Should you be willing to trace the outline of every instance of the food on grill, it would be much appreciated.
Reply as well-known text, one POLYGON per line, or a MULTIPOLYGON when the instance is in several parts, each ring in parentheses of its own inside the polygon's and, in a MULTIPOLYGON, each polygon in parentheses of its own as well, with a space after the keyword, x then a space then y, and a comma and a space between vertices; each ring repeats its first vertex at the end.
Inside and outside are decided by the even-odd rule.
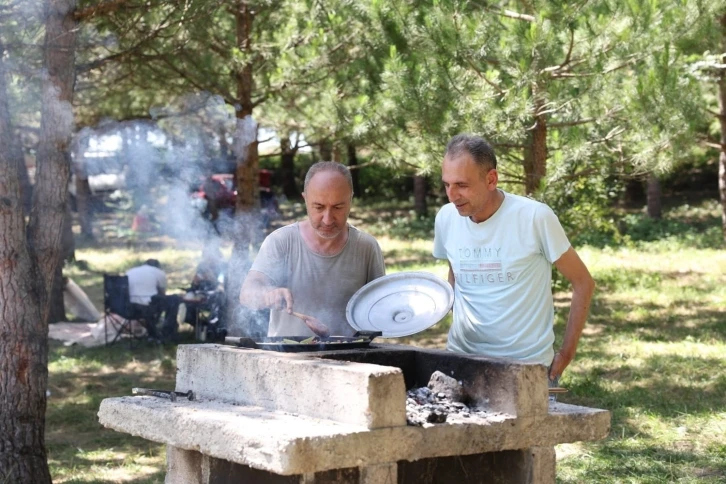
POLYGON ((328 327, 317 319, 311 316, 310 316, 295 312, 292 312, 292 315, 302 319, 309 329, 317 335, 322 337, 326 337, 330 336, 330 331, 328 327))
POLYGON ((288 338, 282 338, 282 344, 322 344, 339 344, 358 343, 362 343, 368 341, 367 339, 361 338, 353 340, 342 339, 338 340, 322 340, 316 336, 312 336, 305 339, 299 341, 288 338))

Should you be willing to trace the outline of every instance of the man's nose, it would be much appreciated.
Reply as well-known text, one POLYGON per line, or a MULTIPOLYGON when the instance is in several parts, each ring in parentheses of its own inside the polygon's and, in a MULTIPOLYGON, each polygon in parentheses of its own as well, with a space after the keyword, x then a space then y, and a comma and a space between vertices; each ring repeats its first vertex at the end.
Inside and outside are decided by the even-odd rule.
POLYGON ((450 186, 451 187, 446 188, 447 198, 448 196, 449 201, 453 201, 457 199, 458 197, 458 192, 454 187, 450 186))
POLYGON ((323 217, 322 222, 327 225, 329 225, 332 220, 332 211, 330 210, 325 210, 323 213, 323 217))

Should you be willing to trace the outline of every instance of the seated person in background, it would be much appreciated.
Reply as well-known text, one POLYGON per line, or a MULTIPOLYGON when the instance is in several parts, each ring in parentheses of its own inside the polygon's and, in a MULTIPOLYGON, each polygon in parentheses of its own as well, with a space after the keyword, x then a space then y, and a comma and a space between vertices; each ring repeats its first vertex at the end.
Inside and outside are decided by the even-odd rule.
POLYGON ((158 260, 149 258, 144 264, 128 270, 126 274, 128 278, 130 300, 132 304, 145 320, 147 330, 150 338, 160 342, 162 338, 166 339, 176 334, 178 308, 181 300, 180 296, 166 296, 167 280, 166 275, 162 269, 158 260), (161 339, 155 325, 163 311, 165 315, 161 339))
POLYGON ((212 291, 218 288, 224 275, 225 269, 224 257, 221 252, 217 243, 206 246, 203 250, 201 260, 197 266, 196 271, 191 286, 192 290, 212 291))
POLYGON ((318 162, 310 168, 305 178, 303 195, 309 218, 274 231, 265 239, 240 291, 240 303, 252 309, 271 308, 268 336, 313 336, 313 332, 303 321, 292 315, 293 310, 315 318, 327 326, 333 336, 351 336, 355 330, 346 323, 346 304, 357 290, 369 282, 385 274, 384 262, 380 247, 374 238, 347 223, 353 195, 352 178, 347 167, 337 162, 318 162))
POLYGON ((205 309, 209 310, 209 322, 214 324, 218 322, 222 315, 225 299, 222 285, 226 268, 224 257, 216 243, 204 247, 201 260, 197 266, 190 289, 184 301, 184 316, 179 318, 190 324, 195 325, 199 315, 199 310, 205 309), (203 292, 203 295, 198 295, 197 292, 203 292))

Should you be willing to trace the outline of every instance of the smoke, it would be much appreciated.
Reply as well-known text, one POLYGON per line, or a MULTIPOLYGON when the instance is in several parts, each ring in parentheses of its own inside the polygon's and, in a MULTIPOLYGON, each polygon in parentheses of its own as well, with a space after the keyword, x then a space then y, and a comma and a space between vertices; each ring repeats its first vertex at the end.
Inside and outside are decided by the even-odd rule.
POLYGON ((234 153, 237 159, 245 160, 248 146, 257 139, 257 124, 251 116, 248 115, 243 118, 236 120, 234 143, 234 153))

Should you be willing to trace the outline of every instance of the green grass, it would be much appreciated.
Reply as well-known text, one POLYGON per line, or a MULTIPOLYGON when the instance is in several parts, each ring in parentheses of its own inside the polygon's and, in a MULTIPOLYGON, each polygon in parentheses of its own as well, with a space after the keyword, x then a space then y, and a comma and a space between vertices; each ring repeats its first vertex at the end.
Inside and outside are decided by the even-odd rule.
MULTIPOLYGON (((612 430, 606 440, 558 445, 558 483, 726 483, 726 275, 726 252, 716 243, 713 234, 719 221, 711 211, 702 208, 678 209, 667 214, 668 235, 648 241, 646 235, 618 246, 581 247, 577 249, 599 285, 576 359, 560 381, 570 391, 559 399, 568 403, 607 409, 612 412, 612 430), (708 224, 695 232, 690 225, 673 222, 674 218, 690 219, 708 224)), ((50 392, 47 415, 47 437, 53 481, 60 483, 164 482, 164 448, 159 445, 102 428, 97 422, 98 405, 103 398, 129 394, 132 386, 173 388, 176 349, 145 346, 132 350, 122 345, 95 349, 71 348, 52 343, 50 358, 50 392)), ((158 257, 170 272, 170 288, 184 285, 190 277, 201 247, 166 244, 163 251, 117 245, 79 248, 77 257, 85 262, 69 268, 68 273, 99 303, 102 271, 121 271, 148 257, 158 257)), ((405 270, 428 270, 445 278, 448 266, 431 258, 431 242, 416 220, 410 236, 404 237, 406 212, 391 211, 382 217, 357 206, 353 220, 358 227, 376 232, 385 254, 388 273, 405 270)), ((443 347, 451 316, 428 330, 399 342, 424 346, 443 347)), ((568 293, 556 293, 558 340, 562 337, 567 310, 568 293)), ((662 230, 646 227, 642 233, 662 230)))

